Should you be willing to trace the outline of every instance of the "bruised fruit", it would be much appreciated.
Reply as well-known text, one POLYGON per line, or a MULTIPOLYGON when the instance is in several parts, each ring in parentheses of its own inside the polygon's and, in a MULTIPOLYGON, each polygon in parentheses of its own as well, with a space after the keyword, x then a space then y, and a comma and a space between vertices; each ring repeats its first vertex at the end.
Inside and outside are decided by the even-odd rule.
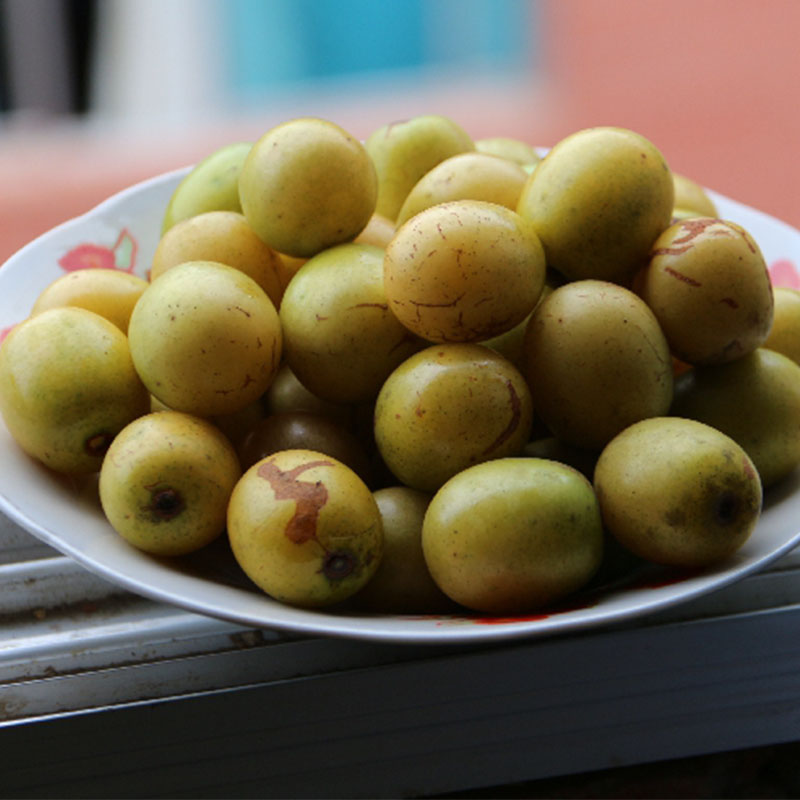
POLYGON ((569 466, 545 459, 505 457, 465 469, 443 485, 433 497, 424 517, 422 540, 424 556, 434 581, 451 599, 471 609, 489 614, 525 614, 552 603, 582 588, 599 569, 603 556, 603 529, 597 500, 588 479, 569 466))
POLYGON ((150 410, 150 396, 134 368, 126 337, 115 324, 89 310, 68 306, 47 310, 20 323, 11 330, 0 347, 0 412, 12 436, 27 453, 54 470, 69 474, 84 474, 98 471, 109 444, 124 426, 150 410))
POLYGON ((531 430, 533 413, 530 393, 521 374, 512 363, 497 353, 481 345, 450 344, 432 346, 410 357, 391 374, 380 391, 375 406, 375 440, 385 464, 401 483, 423 491, 434 491, 458 471, 486 460, 518 454, 527 441, 531 430))
POLYGON ((374 496, 380 510, 384 534, 384 553, 380 564, 374 576, 357 596, 359 606, 374 612, 399 614, 404 613, 439 613, 453 610, 456 606, 439 588, 433 580, 426 564, 422 548, 422 528, 425 512, 431 499, 430 494, 402 486, 392 486, 375 491, 374 496))
POLYGON ((267 295, 254 280, 237 269, 214 262, 185 262, 170 269, 148 287, 134 309, 129 327, 130 349, 136 369, 151 393, 171 409, 204 416, 222 415, 241 410, 262 395, 271 383, 280 363, 282 337, 277 311, 267 295))
POLYGON ((711 426, 692 420, 676 417, 661 417, 642 421, 631 426, 612 440, 600 454, 594 473, 594 485, 606 527, 618 542, 638 556, 654 563, 689 568, 700 568, 724 559, 736 552, 750 536, 760 516, 763 486, 752 460, 733 439, 711 426))
POLYGON ((137 548, 156 555, 175 556, 187 554, 207 545, 224 531, 228 499, 241 472, 235 451, 224 435, 209 422, 180 412, 160 411, 141 417, 122 430, 109 449, 100 473, 99 488, 101 504, 110 524, 124 539, 137 548))
POLYGON ((380 513, 372 493, 354 471, 332 457, 320 452, 299 449, 281 451, 251 466, 243 475, 234 489, 228 508, 228 535, 235 558, 248 577, 265 592, 278 601, 304 607, 323 607, 342 601, 359 591, 372 577, 380 562, 383 548, 383 534, 380 513))
POLYGON ((763 347, 746 356, 725 364, 696 367, 680 375, 675 381, 675 395, 670 414, 691 418, 715 427, 735 440, 748 454, 756 466, 764 487, 770 486, 787 475, 800 464, 800 366, 786 356, 763 347))
POLYGON ((688 364, 721 363, 739 358, 763 344, 769 334, 773 319, 773 293, 765 260, 757 244, 746 230, 734 223, 707 217, 695 217, 672 224, 655 242, 650 262, 637 277, 636 290, 656 316, 674 355, 688 364))
POLYGON ((475 200, 464 200, 436 205, 421 212, 401 226, 386 249, 383 272, 386 296, 391 310, 406 327, 422 338, 434 342, 476 342, 492 338, 510 330, 524 319, 535 307, 545 284, 545 261, 541 244, 531 225, 512 210, 496 204, 475 200))
POLYGON ((605 281, 583 280, 565 284, 548 295, 533 313, 524 340, 524 370, 537 414, 554 436, 576 447, 599 450, 615 435, 632 423, 651 416, 659 416, 668 413, 673 391, 673 367, 668 345, 653 313, 639 297, 628 289, 605 281))

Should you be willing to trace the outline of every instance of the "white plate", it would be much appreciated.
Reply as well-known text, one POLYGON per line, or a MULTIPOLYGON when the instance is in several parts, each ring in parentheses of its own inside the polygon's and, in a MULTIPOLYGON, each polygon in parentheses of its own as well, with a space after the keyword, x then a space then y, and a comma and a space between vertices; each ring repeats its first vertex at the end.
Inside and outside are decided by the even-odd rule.
MULTIPOLYGON (((239 570, 222 540, 194 556, 172 560, 151 557, 127 545, 106 523, 97 500, 95 480, 80 482, 54 476, 19 450, 0 421, 0 508, 12 519, 46 543, 73 558, 92 571, 136 593, 195 612, 251 626, 305 633, 397 642, 468 643, 545 635, 606 625, 675 605, 728 585, 764 567, 800 542, 800 471, 768 493, 763 513, 754 534, 735 556, 713 568, 690 575, 652 566, 641 567, 617 582, 596 585, 549 612, 505 619, 466 614, 411 617, 361 614, 351 610, 309 611, 278 604, 251 585, 239 570)), ((39 292, 65 270, 79 266, 115 266, 145 276, 159 236, 162 212, 184 169, 143 182, 115 195, 85 215, 61 225, 25 247, 0 268, 0 333, 25 317, 39 292)), ((800 233, 784 223, 712 192, 722 217, 739 222, 756 238, 767 260, 784 279, 794 276, 792 265, 800 264, 800 233)))

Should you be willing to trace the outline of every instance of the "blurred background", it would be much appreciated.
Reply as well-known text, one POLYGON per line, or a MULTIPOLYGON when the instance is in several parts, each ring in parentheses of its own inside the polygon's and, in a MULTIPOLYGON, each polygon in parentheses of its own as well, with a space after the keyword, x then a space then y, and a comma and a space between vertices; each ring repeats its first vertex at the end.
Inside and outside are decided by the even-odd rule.
POLYGON ((794 151, 800 139, 800 60, 796 40, 800 25, 799 0, 293 0, 0 0, 0 263, 30 239, 136 181, 195 162, 228 141, 254 140, 275 124, 297 116, 328 117, 362 139, 387 122, 429 112, 450 116, 476 138, 501 134, 546 146, 580 128, 596 125, 628 126, 653 140, 673 168, 721 192, 800 227, 800 161, 794 151))

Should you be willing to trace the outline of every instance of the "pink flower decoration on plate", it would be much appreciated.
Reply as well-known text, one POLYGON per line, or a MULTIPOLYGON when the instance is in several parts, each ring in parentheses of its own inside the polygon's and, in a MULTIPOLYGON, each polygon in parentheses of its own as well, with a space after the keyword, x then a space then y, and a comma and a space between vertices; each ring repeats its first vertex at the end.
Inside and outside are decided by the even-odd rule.
POLYGON ((137 245, 136 241, 127 229, 123 229, 112 247, 108 247, 92 243, 83 243, 73 248, 58 260, 58 263, 66 272, 90 268, 118 269, 132 274, 136 261, 137 245))
POLYGON ((769 274, 773 286, 785 287, 800 290, 800 273, 794 262, 788 259, 778 259, 769 265, 769 274))

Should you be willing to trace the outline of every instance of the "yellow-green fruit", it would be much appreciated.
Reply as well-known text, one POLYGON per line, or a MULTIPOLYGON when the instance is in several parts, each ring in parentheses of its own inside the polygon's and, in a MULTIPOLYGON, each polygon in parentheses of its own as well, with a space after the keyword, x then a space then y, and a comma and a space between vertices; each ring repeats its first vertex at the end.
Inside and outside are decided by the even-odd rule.
POLYGON ((188 414, 171 411, 159 411, 139 418, 124 428, 109 448, 100 473, 99 490, 102 507, 112 527, 134 547, 159 556, 179 556, 198 550, 216 539, 224 531, 228 501, 241 472, 235 451, 225 436, 211 423, 188 414))
POLYGON ((762 346, 784 354, 800 365, 800 291, 786 287, 773 287, 774 310, 772 327, 768 336, 762 346))
POLYGON ((182 264, 170 269, 148 287, 135 307, 129 326, 130 349, 136 369, 150 392, 171 409, 204 416, 222 415, 241 410, 262 395, 271 383, 280 363, 282 339, 278 315, 270 299, 254 280, 237 269, 213 262, 197 261, 182 264))
POLYGON ((523 189, 517 208, 521 215, 531 220, 543 244, 548 265, 572 280, 594 278, 627 285, 635 273, 647 260, 654 241, 670 225, 674 196, 673 178, 663 155, 650 141, 635 132, 620 128, 598 127, 579 131, 558 142, 534 169, 523 189))
POLYGON ((252 146, 251 142, 237 142, 222 146, 193 167, 181 181, 172 194, 162 221, 162 234, 179 221, 205 212, 218 210, 241 211, 238 181, 242 165, 252 146))
POLYGON ((773 319, 773 293, 765 260, 758 246, 748 232, 736 223, 705 217, 697 217, 675 222, 655 242, 649 263, 636 277, 636 291, 654 312, 675 356, 689 364, 721 363, 739 358, 763 344, 769 334, 773 319))
POLYGON ((535 166, 541 159, 535 147, 517 139, 505 137, 489 137, 475 140, 475 148, 478 152, 496 156, 513 162, 522 166, 535 166))
POLYGON ((213 261, 238 269, 253 279, 266 293, 277 309, 280 303, 284 288, 282 273, 284 268, 280 255, 262 241, 255 233, 241 213, 230 211, 211 211, 175 223, 161 238, 156 248, 151 265, 150 277, 152 281, 174 266, 191 261, 213 261))
POLYGON ((450 157, 433 168, 418 181, 407 196, 397 216, 398 226, 425 209, 441 203, 465 199, 479 200, 500 204, 514 211, 528 175, 520 165, 504 159, 478 152, 469 152, 450 157))
POLYGON ((433 580, 426 564, 422 548, 422 527, 424 516, 431 498, 430 494, 402 486, 392 486, 375 491, 374 496, 381 514, 384 536, 384 551, 382 560, 374 576, 357 596, 359 606, 375 612, 390 614, 430 614, 453 610, 454 604, 439 588, 433 580))
POLYGON ((68 306, 81 307, 101 315, 116 325, 123 333, 127 333, 129 319, 136 302, 148 285, 147 281, 135 275, 115 269, 97 268, 87 268, 73 271, 61 276, 50 284, 39 294, 31 310, 31 315, 35 315, 47 309, 68 306))
POLYGON ((237 562, 254 583, 276 600, 303 607, 323 607, 342 601, 356 593, 371 579, 380 562, 383 548, 383 533, 380 513, 372 493, 354 471, 332 457, 316 451, 299 449, 281 451, 251 466, 236 485, 229 503, 227 524, 230 543, 237 562))
POLYGON ((625 427, 644 418, 666 414, 672 401, 673 383, 672 361, 666 340, 653 313, 639 297, 628 289, 605 281, 585 280, 568 283, 552 291, 534 311, 525 335, 523 372, 530 388, 536 413, 555 436, 577 447, 598 450, 625 427))
POLYGON ((422 537, 424 555, 431 574, 438 586, 455 601, 478 612, 493 614, 525 614, 562 599, 586 585, 599 568, 603 558, 603 531, 598 503, 589 481, 576 470, 554 461, 532 458, 504 458, 474 466, 453 477, 434 495, 424 518, 422 537))
POLYGON ((418 181, 435 166, 449 157, 474 150, 474 143, 464 129, 451 119, 440 115, 419 115, 410 119, 381 126, 368 137, 365 146, 375 166, 378 178, 378 194, 376 211, 391 220, 395 220, 406 197, 418 181))
POLYGON ((118 327, 103 317, 83 308, 62 307, 47 310, 14 326, 0 347, 0 412, 12 436, 27 453, 57 472, 83 474, 99 471, 105 453, 112 440, 125 425, 150 410, 149 393, 134 369, 126 337, 118 327))
POLYGON ((434 491, 459 471, 482 461, 518 454, 528 440, 532 423, 532 406, 530 393, 521 374, 508 360, 486 347, 469 344, 444 344, 427 348, 409 358, 394 371, 385 382, 376 401, 374 417, 376 443, 386 465, 402 484, 424 491, 434 491))
POLYGON ((542 292, 545 281, 545 259, 541 244, 531 224, 511 210, 499 205, 475 200, 463 200, 438 205, 421 212, 400 227, 385 251, 384 286, 391 311, 407 328, 426 340, 434 342, 476 342, 488 339, 510 330, 532 311, 542 292))
POLYGON ((696 421, 677 417, 661 417, 642 421, 631 426, 610 442, 600 455, 595 471, 594 483, 605 525, 618 542, 633 553, 651 562, 689 568, 703 567, 727 558, 738 550, 750 536, 760 516, 762 496, 762 486, 753 462, 736 442, 717 429, 696 421))
POLYGON ((761 347, 747 356, 728 363, 694 368, 676 378, 674 400, 670 414, 691 418, 715 427, 735 440, 748 454, 757 468, 764 487, 769 487, 794 470, 800 462, 800 366, 786 356, 761 347))
POLYGON ((281 305, 280 320, 283 332, 285 360, 302 384, 319 397, 335 403, 360 403, 374 400, 385 379, 405 359, 424 345, 401 324, 389 308, 384 288, 383 274, 384 252, 381 248, 363 244, 344 244, 326 250, 307 261, 289 283, 281 305))
POLYGON ((674 194, 674 208, 694 212, 694 216, 716 217, 718 212, 713 201, 702 186, 685 176, 673 172, 674 194))
POLYGON ((239 192, 243 212, 249 223, 262 240, 278 252, 297 257, 309 257, 328 247, 351 240, 365 228, 376 208, 378 185, 374 166, 363 145, 349 133, 334 123, 322 119, 300 118, 280 124, 263 135, 255 144, 246 158, 239 177, 239 192))

